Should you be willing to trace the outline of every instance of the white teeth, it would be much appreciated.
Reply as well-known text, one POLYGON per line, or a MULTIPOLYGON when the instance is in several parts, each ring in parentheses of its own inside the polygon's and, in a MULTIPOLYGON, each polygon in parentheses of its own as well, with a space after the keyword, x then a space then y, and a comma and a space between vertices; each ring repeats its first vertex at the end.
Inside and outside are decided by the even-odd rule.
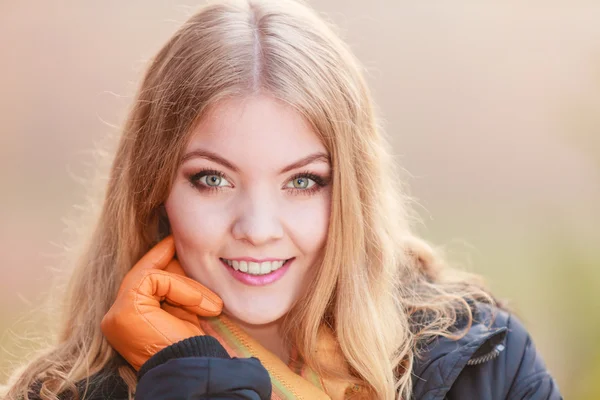
POLYGON ((286 262, 282 260, 280 261, 269 261, 260 263, 254 262, 239 261, 223 259, 227 264, 236 270, 250 274, 255 275, 263 275, 268 274, 280 268, 286 262))
POLYGON ((256 274, 256 275, 260 274, 260 272, 261 268, 259 263, 253 262, 249 262, 248 271, 248 273, 252 274, 256 274))
POLYGON ((248 272, 248 263, 245 261, 241 261, 239 270, 241 270, 243 272, 248 272))
POLYGON ((268 261, 260 264, 260 274, 267 274, 271 272, 272 271, 271 266, 272 263, 268 261))

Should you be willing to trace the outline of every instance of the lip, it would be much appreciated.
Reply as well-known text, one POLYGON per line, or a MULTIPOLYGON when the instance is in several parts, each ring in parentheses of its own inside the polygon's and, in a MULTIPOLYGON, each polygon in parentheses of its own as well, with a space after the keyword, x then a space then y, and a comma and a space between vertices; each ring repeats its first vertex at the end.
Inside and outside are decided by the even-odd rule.
POLYGON ((221 263, 232 275, 236 279, 242 283, 251 286, 263 286, 271 284, 281 279, 288 270, 291 264, 295 261, 295 257, 291 259, 280 268, 268 274, 262 275, 252 275, 239 271, 237 271, 220 258, 219 260, 221 263))

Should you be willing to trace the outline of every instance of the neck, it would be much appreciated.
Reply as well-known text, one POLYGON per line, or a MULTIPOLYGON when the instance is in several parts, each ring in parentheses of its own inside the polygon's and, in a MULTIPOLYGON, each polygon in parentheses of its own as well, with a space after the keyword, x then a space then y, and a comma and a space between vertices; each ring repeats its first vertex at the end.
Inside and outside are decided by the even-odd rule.
POLYGON ((286 343, 280 332, 281 324, 281 319, 267 324, 257 325, 249 324, 230 315, 227 316, 262 346, 279 358, 285 363, 288 364, 289 360, 289 347, 286 343))

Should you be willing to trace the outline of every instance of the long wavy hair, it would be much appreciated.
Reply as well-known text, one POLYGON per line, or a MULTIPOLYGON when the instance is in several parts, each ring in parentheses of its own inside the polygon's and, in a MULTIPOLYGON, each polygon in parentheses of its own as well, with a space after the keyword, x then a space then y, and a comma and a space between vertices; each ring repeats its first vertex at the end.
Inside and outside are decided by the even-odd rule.
POLYGON ((108 367, 125 379, 133 394, 136 382, 134 372, 113 350, 100 331, 100 321, 114 301, 122 279, 136 261, 166 234, 160 206, 166 199, 193 127, 211 106, 225 98, 266 93, 292 106, 307 120, 326 146, 331 158, 333 174, 331 211, 328 237, 318 273, 306 297, 291 310, 284 322, 286 336, 311 366, 324 374, 337 375, 310 357, 321 324, 330 324, 350 368, 344 379, 365 386, 373 399, 411 398, 411 372, 421 344, 436 336, 458 337, 461 333, 452 328, 459 319, 472 323, 471 301, 494 302, 478 278, 447 266, 440 253, 411 232, 416 217, 410 210, 411 199, 406 193, 390 152, 391 147, 376 119, 373 103, 359 63, 332 25, 303 3, 286 0, 215 1, 198 10, 168 41, 150 63, 122 131, 98 217, 91 235, 87 237, 67 290, 57 342, 12 375, 7 398, 24 397, 34 384, 41 385, 42 398, 53 399, 66 390, 75 390, 75 384, 108 367))

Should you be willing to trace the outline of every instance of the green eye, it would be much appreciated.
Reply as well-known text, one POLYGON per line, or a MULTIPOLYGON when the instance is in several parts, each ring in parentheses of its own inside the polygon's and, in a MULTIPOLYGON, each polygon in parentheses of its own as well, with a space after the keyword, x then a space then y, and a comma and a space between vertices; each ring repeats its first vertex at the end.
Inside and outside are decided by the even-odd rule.
POLYGON ((223 173, 219 171, 211 169, 205 169, 189 177, 188 179, 192 185, 196 188, 200 190, 206 190, 210 191, 217 190, 221 190, 227 187, 233 187, 228 181, 223 173))
POLYGON ((221 187, 230 186, 228 181, 223 177, 217 174, 207 174, 202 176, 197 179, 200 182, 205 186, 213 188, 221 187))
POLYGON ((223 179, 219 176, 215 175, 205 175, 207 187, 208 186, 219 186, 222 180, 223 179))
POLYGON ((312 187, 315 183, 312 179, 305 177, 300 177, 296 178, 291 181, 294 188, 299 189, 306 189, 312 187))

